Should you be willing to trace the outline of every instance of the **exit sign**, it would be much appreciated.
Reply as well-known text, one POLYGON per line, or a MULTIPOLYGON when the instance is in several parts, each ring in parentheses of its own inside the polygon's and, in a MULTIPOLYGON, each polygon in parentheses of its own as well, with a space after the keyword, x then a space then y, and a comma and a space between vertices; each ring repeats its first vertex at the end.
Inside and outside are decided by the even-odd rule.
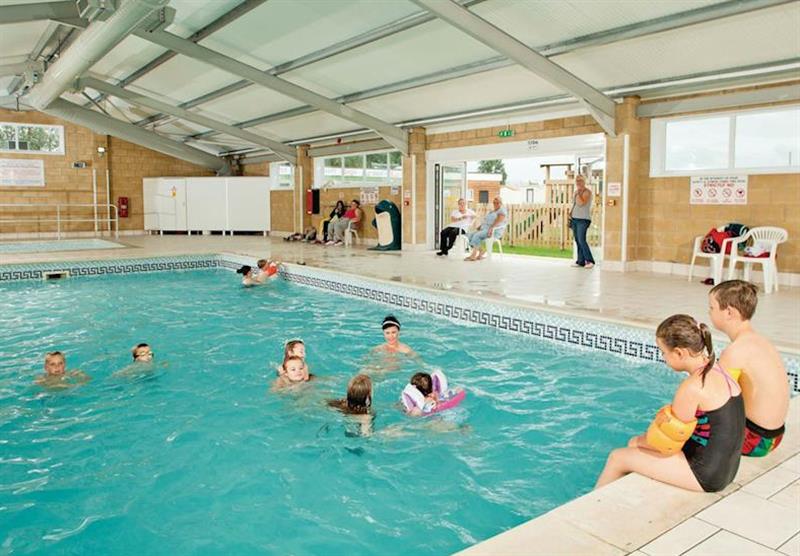
POLYGON ((515 134, 513 129, 506 129, 498 132, 497 136, 502 138, 506 137, 511 137, 515 134))

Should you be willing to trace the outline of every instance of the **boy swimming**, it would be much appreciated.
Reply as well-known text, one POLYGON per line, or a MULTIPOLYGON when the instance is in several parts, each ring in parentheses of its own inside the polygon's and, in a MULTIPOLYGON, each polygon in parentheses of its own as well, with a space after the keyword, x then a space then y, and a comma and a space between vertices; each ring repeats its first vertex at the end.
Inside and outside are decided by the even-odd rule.
POLYGON ((45 354, 44 373, 40 375, 35 379, 35 383, 44 386, 51 388, 69 388, 87 382, 91 379, 87 374, 79 370, 69 371, 66 370, 66 359, 64 354, 58 350, 45 354))

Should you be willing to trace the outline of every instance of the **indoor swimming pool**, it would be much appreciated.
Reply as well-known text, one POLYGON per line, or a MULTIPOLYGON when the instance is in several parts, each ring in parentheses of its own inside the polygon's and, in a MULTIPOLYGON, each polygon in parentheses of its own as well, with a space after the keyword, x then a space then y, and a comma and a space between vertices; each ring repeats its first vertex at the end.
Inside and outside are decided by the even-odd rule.
POLYGON ((533 338, 410 311, 277 280, 263 288, 241 289, 237 274, 219 269, 0 284, 0 515, 5 533, 4 550, 15 553, 180 554, 241 554, 259 552, 305 554, 449 554, 531 519, 590 490, 610 450, 645 429, 655 411, 670 397, 680 378, 662 364, 628 361, 610 354, 567 347, 533 338), (466 388, 467 398, 457 409, 424 420, 403 415, 397 398, 413 372, 438 368, 446 372, 452 385, 466 388), (354 435, 347 418, 325 406, 325 399, 343 397, 348 379, 360 371, 371 375, 374 383, 374 433, 368 437, 354 435), (269 391, 287 339, 300 337, 307 343, 307 362, 317 379, 292 391, 269 391), (44 352, 65 351, 69 369, 79 369, 93 377, 89 383, 69 390, 46 391, 32 382, 42 370, 44 352), (420 358, 375 356, 369 350, 383 341, 380 322, 390 312, 402 321, 402 338, 420 358), (156 356, 152 367, 131 367, 131 346, 148 341, 156 356))

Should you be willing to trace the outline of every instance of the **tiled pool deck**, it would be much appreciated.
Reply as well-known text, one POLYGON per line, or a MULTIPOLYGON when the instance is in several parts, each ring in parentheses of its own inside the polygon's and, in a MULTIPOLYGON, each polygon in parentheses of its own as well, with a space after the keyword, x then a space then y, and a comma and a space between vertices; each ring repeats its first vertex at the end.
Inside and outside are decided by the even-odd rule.
MULTIPOLYGON (((269 256, 283 260, 389 282, 387 288, 392 284, 422 287, 422 303, 431 303, 449 292, 460 293, 460 311, 472 311, 471 319, 480 319, 478 309, 482 301, 502 304, 526 312, 545 309, 558 314, 546 318, 556 323, 564 316, 575 315, 638 327, 634 344, 638 344, 644 326, 653 330, 663 317, 679 311, 705 317, 707 287, 677 277, 639 273, 626 274, 570 268, 569 261, 510 257, 474 263, 438 258, 427 252, 373 253, 361 248, 333 248, 284 242, 275 238, 199 236, 131 236, 120 239, 127 249, 15 254, 0 253, 0 265, 63 261, 110 260, 224 252, 251 259, 269 256)), ((785 440, 777 451, 764 459, 744 458, 734 483, 721 494, 695 494, 633 475, 577 499, 531 521, 466 550, 462 554, 612 554, 777 554, 800 555, 800 439, 795 432, 800 426, 800 396, 792 401, 785 440)), ((783 287, 779 293, 761 297, 755 325, 777 342, 785 353, 797 354, 800 344, 800 289, 783 287)), ((296 266, 295 279, 310 281, 313 273, 296 266)), ((96 274, 91 265, 77 264, 75 274, 96 274)), ((194 262, 186 260, 183 268, 201 268, 194 262)))

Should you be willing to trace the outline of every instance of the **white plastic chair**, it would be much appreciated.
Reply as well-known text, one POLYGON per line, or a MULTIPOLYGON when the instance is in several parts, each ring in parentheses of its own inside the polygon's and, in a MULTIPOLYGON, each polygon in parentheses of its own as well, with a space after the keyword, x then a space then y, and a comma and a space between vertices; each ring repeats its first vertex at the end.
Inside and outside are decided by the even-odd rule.
POLYGON ((487 258, 491 258, 493 253, 493 248, 494 242, 498 244, 501 259, 504 255, 502 245, 502 241, 501 241, 508 223, 503 223, 494 230, 492 234, 485 239, 485 243, 487 255, 486 256, 487 258), (495 232, 500 230, 499 237, 495 237, 495 232))
POLYGON ((462 229, 448 252, 448 258, 452 257, 458 259, 462 259, 466 253, 470 251, 468 236, 465 230, 462 229))
POLYGON ((353 243, 353 236, 360 241, 360 237, 359 237, 357 228, 353 226, 353 222, 354 221, 350 220, 347 227, 344 232, 344 246, 351 246, 353 243))
POLYGON ((766 227, 754 227, 745 235, 732 241, 732 245, 728 273, 728 280, 733 279, 737 263, 742 262, 744 270, 744 280, 749 281, 751 266, 755 264, 762 264, 765 293, 770 294, 773 290, 778 292, 778 273, 776 261, 776 256, 778 245, 788 240, 788 233, 784 228, 764 226, 766 227), (768 248, 769 257, 753 257, 738 253, 738 244, 744 243, 752 239, 754 245, 758 244, 768 248))
POLYGON ((689 271, 688 282, 692 280, 695 262, 698 257, 710 259, 709 264, 711 271, 711 276, 714 280, 714 284, 719 284, 722 280, 724 262, 729 243, 738 238, 728 238, 724 240, 721 246, 721 251, 718 253, 708 253, 702 251, 702 245, 705 235, 695 237, 692 258, 689 271))

